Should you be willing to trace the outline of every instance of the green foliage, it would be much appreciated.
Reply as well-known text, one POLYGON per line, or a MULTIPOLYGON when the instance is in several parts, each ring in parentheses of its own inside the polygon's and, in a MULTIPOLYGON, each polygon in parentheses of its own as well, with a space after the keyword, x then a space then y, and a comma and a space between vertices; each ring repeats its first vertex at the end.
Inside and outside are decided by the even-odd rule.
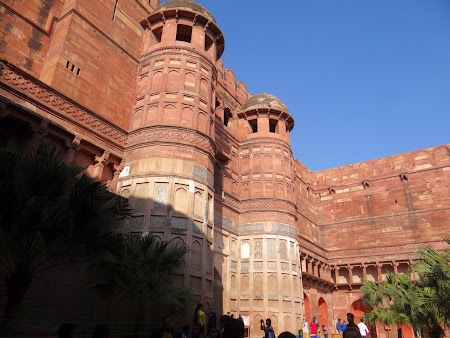
POLYGON ((172 287, 171 280, 174 273, 181 272, 185 264, 185 260, 188 250, 187 246, 166 241, 161 241, 149 234, 144 236, 136 235, 128 235, 124 237, 119 250, 115 254, 110 256, 99 264, 91 264, 90 273, 97 289, 105 295, 116 295, 127 301, 136 312, 136 323, 143 322, 145 314, 147 310, 146 305, 150 305, 155 309, 160 309, 163 313, 180 314, 184 313, 191 300, 190 289, 172 287))
MULTIPOLYGON (((372 309, 363 316, 369 323, 381 322, 385 324, 400 324, 405 323, 411 325, 416 333, 420 334, 424 329, 428 330, 430 335, 434 337, 441 337, 443 333, 443 327, 449 326, 450 320, 450 250, 446 249, 442 254, 430 246, 421 250, 416 254, 417 260, 413 267, 419 277, 417 281, 412 281, 409 275, 395 274, 388 274, 385 281, 379 284, 369 281, 365 283, 361 289, 363 293, 362 302, 372 309)), ((450 238, 445 241, 450 245, 450 238)))
POLYGON ((112 235, 112 228, 118 216, 123 216, 129 213, 129 207, 124 199, 109 192, 103 184, 83 175, 83 169, 73 163, 67 164, 62 150, 51 144, 41 143, 29 156, 0 148, 0 258, 0 263, 6 275, 7 302, 4 320, 12 317, 18 305, 23 299, 32 279, 41 272, 59 265, 103 260, 114 248, 114 242, 117 238, 112 235))

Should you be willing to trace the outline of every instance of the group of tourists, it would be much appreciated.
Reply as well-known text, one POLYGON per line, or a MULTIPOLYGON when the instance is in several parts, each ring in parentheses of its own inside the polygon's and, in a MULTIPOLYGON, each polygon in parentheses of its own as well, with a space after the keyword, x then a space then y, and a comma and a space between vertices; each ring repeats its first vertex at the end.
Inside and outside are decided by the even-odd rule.
MULTIPOLYGON (((63 323, 59 328, 57 333, 59 338, 75 338, 76 336, 76 325, 72 323, 63 323)), ((92 334, 92 338, 110 338, 110 331, 106 326, 100 325, 102 326, 96 326, 93 331, 92 334)))
POLYGON ((298 330, 297 338, 320 338, 323 332, 323 334, 324 338, 328 338, 329 334, 328 329, 325 325, 321 325, 316 317, 313 317, 313 319, 309 325, 305 318, 302 324, 302 328, 298 330))
POLYGON ((356 324, 354 322, 354 315, 351 313, 347 313, 347 318, 348 324, 346 324, 345 319, 342 323, 339 317, 336 327, 337 332, 343 335, 344 338, 366 338, 369 330, 365 323, 363 318, 360 319, 360 323, 356 324))
MULTIPOLYGON (((163 317, 163 324, 161 330, 151 336, 157 338, 244 338, 244 322, 242 316, 235 318, 231 315, 227 314, 220 317, 220 327, 216 329, 216 313, 211 307, 205 312, 202 304, 197 304, 195 309, 192 327, 188 324, 184 325, 181 332, 179 332, 173 328, 171 316, 167 315, 163 317)), ((304 318, 302 328, 298 330, 298 335, 288 332, 284 332, 278 335, 278 338, 321 338, 323 333, 323 338, 329 338, 329 333, 328 329, 325 325, 321 325, 315 316, 309 324, 304 318)), ((348 312, 347 317, 348 324, 339 318, 336 325, 336 331, 341 334, 343 338, 366 338, 369 331, 362 318, 360 322, 356 325, 354 322, 354 315, 348 312)), ((75 334, 76 324, 65 323, 60 326, 58 333, 59 338, 75 338, 75 334)), ((260 328, 264 333, 264 338, 275 338, 277 337, 270 318, 260 321, 260 328)), ((93 329, 92 338, 110 338, 110 330, 104 326, 98 326, 93 329)))
MULTIPOLYGON (((351 313, 347 313, 347 317, 348 325, 345 320, 341 322, 341 319, 339 318, 336 325, 336 331, 344 337, 342 338, 366 338, 369 332, 368 328, 364 322, 363 318, 360 319, 360 323, 356 325, 354 322, 354 315, 351 313)), ((297 338, 321 338, 323 334, 323 338, 329 338, 329 330, 325 325, 321 325, 316 317, 313 318, 310 324, 304 319, 302 324, 302 328, 298 330, 297 338)))

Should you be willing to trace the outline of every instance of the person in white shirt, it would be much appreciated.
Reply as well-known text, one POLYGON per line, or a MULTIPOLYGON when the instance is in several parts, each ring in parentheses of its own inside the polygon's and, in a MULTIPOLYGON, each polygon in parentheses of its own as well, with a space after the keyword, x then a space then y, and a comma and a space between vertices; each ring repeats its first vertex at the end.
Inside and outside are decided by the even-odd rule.
POLYGON ((367 334, 368 332, 369 334, 369 330, 365 323, 363 318, 361 318, 360 321, 357 326, 358 326, 362 338, 366 338, 367 334))

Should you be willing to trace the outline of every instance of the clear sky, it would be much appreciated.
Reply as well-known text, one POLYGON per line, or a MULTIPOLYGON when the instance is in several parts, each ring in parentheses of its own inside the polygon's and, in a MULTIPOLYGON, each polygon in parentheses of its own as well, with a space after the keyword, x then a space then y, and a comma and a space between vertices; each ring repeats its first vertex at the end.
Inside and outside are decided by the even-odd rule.
POLYGON ((450 0, 199 0, 215 17, 225 36, 225 52, 222 58, 226 67, 233 70, 237 79, 243 81, 250 93, 268 92, 279 97, 288 107, 295 120, 291 141, 294 156, 313 171, 349 164, 443 144, 450 143, 450 0))

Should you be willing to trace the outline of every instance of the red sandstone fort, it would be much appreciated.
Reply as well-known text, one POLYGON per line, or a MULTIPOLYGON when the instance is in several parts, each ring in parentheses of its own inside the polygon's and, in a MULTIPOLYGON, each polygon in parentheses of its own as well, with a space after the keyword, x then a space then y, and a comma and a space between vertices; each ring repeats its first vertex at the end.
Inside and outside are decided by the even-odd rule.
MULTIPOLYGON (((352 310, 358 318, 364 311, 358 304, 360 286, 367 280, 382 281, 388 272, 409 273, 414 252, 426 245, 443 246, 442 241, 450 232, 450 146, 446 145, 316 172, 312 172, 293 156, 290 145, 290 133, 295 132, 294 121, 283 101, 269 94, 250 95, 220 59, 225 47, 224 35, 211 13, 192 0, 174 0, 161 4, 155 0, 0 0, 0 146, 23 151, 43 137, 65 148, 68 160, 76 160, 92 177, 106 182, 112 190, 129 199, 136 212, 124 225, 129 232, 150 232, 164 240, 173 239, 187 243, 191 249, 184 273, 175 277, 174 283, 192 288, 196 301, 213 304, 218 313, 230 312, 250 316, 251 327, 259 328, 260 319, 271 318, 277 332, 298 330, 305 315, 308 321, 314 316, 333 330, 337 318, 352 310)), ((119 313, 109 313, 104 318, 118 320, 119 313)), ((251 336, 261 336, 261 330, 251 330, 251 336)))

